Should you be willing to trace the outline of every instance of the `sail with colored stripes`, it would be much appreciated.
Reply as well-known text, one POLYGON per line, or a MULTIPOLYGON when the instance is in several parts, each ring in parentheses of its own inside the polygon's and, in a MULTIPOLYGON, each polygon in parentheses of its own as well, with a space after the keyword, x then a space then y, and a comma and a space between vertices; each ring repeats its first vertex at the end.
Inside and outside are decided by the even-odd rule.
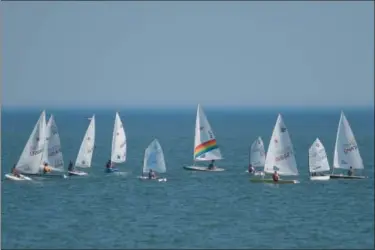
POLYGON ((199 104, 197 110, 196 123, 195 132, 194 155, 194 161, 203 161, 218 160, 223 159, 221 152, 212 129, 202 108, 199 104))

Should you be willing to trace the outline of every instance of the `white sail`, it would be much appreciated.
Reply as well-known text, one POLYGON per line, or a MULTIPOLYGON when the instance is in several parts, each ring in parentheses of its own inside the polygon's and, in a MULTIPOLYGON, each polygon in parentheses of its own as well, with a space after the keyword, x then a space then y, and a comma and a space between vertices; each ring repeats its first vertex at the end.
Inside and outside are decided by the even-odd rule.
POLYGON ((143 173, 146 173, 151 169, 156 172, 161 173, 165 173, 166 171, 166 166, 163 151, 160 144, 157 139, 154 139, 145 150, 144 160, 143 169, 143 173))
POLYGON ((48 136, 47 119, 47 115, 44 116, 46 117, 45 120, 46 121, 45 128, 45 141, 44 150, 43 150, 41 163, 40 170, 42 171, 44 167, 44 164, 47 163, 48 163, 48 136))
POLYGON ((195 133, 194 154, 193 156, 195 161, 203 161, 218 160, 222 159, 221 151, 217 144, 215 136, 211 127, 203 110, 199 104, 197 110, 195 133))
POLYGON ((356 140, 349 124, 343 112, 341 114, 337 132, 335 147, 334 152, 334 159, 333 166, 334 168, 349 169, 351 165, 352 169, 364 169, 363 161, 360 155, 356 140))
POLYGON ((40 116, 26 144, 17 164, 16 163, 16 168, 19 172, 27 174, 36 174, 40 172, 43 156, 45 144, 45 136, 46 122, 45 111, 43 111, 40 116))
POLYGON ((126 151, 127 147, 126 136, 123 126, 123 124, 120 118, 118 113, 116 111, 116 114, 113 132, 112 142, 111 161, 117 163, 122 163, 126 161, 126 151))
POLYGON ((85 168, 91 167, 91 165, 92 157, 95 145, 95 116, 93 116, 90 121, 90 123, 84 137, 82 141, 76 161, 75 166, 85 168))
POLYGON ((326 151, 324 146, 319 139, 318 137, 314 142, 309 149, 309 172, 320 172, 329 171, 330 169, 329 163, 327 157, 326 151))
POLYGON ((45 148, 47 148, 48 153, 47 157, 47 161, 49 165, 53 168, 57 170, 63 171, 64 170, 64 166, 63 155, 61 151, 61 144, 57 126, 54 119, 53 115, 52 114, 48 121, 46 128, 46 144, 45 148))
POLYGON ((265 161, 265 152, 263 140, 262 141, 261 137, 258 137, 252 144, 250 150, 250 155, 251 165, 254 167, 264 167, 265 161))
POLYGON ((281 115, 279 114, 276 122, 270 142, 266 156, 264 172, 272 174, 276 169, 280 175, 298 175, 298 171, 292 143, 287 129, 284 123, 281 115))

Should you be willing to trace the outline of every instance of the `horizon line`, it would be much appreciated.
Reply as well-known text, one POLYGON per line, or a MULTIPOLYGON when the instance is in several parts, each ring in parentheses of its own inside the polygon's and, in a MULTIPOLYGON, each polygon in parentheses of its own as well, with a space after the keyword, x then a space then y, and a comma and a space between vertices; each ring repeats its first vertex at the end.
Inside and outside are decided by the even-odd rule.
MULTIPOLYGON (((87 106, 83 105, 71 106, 48 106, 50 107, 36 105, 34 106, 24 106, 0 105, 1 111, 38 111, 49 110, 84 111, 90 111, 94 110, 103 111, 123 110, 146 111, 169 111, 196 110, 198 104, 194 105, 152 105, 131 105, 125 106, 121 105, 117 106, 113 105, 101 106, 87 106)), ((300 111, 307 110, 305 111, 318 110, 333 110, 331 111, 340 110, 374 110, 374 105, 332 105, 322 106, 284 105, 276 105, 272 106, 266 105, 263 106, 259 105, 250 106, 228 105, 200 105, 206 110, 219 110, 226 111, 224 110, 242 111, 258 111, 291 110, 300 111)))

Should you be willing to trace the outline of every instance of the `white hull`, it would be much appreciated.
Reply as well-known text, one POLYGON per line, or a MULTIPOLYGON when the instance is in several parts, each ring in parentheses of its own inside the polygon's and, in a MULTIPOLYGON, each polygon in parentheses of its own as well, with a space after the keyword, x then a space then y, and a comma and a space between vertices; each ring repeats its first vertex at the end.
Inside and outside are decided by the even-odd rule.
POLYGON ((81 176, 89 175, 85 172, 77 171, 68 171, 69 176, 70 175, 81 176))
POLYGON ((183 167, 185 170, 196 171, 202 171, 215 172, 219 172, 224 171, 226 170, 222 168, 218 168, 216 167, 212 169, 208 169, 208 167, 202 166, 185 166, 183 167))
POLYGON ((272 180, 274 179, 262 178, 253 178, 255 179, 250 179, 251 182, 258 183, 264 183, 281 184, 297 184, 300 182, 297 180, 284 180, 280 179, 276 182, 272 180))
POLYGON ((333 179, 365 179, 368 177, 362 176, 350 176, 341 174, 335 175, 334 174, 330 175, 330 178, 333 179))
POLYGON ((20 173, 20 177, 18 177, 12 174, 6 174, 5 177, 7 179, 17 181, 32 181, 32 179, 28 177, 21 174, 20 173))
POLYGON ((328 175, 324 176, 310 176, 310 180, 316 180, 320 181, 329 180, 330 178, 330 176, 328 175))
POLYGON ((166 182, 167 180, 167 178, 155 178, 149 179, 148 176, 138 176, 138 179, 143 180, 154 180, 160 182, 166 182))
POLYGON ((261 171, 257 171, 253 173, 250 173, 247 169, 245 172, 250 174, 254 176, 264 176, 265 174, 265 173, 261 171))

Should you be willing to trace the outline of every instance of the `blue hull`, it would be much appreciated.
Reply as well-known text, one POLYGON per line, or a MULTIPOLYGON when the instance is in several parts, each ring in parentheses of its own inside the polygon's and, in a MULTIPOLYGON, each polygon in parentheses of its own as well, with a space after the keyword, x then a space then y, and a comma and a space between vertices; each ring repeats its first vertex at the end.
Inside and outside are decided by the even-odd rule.
POLYGON ((117 172, 119 170, 116 168, 109 168, 111 169, 106 168, 105 171, 107 173, 117 172))

